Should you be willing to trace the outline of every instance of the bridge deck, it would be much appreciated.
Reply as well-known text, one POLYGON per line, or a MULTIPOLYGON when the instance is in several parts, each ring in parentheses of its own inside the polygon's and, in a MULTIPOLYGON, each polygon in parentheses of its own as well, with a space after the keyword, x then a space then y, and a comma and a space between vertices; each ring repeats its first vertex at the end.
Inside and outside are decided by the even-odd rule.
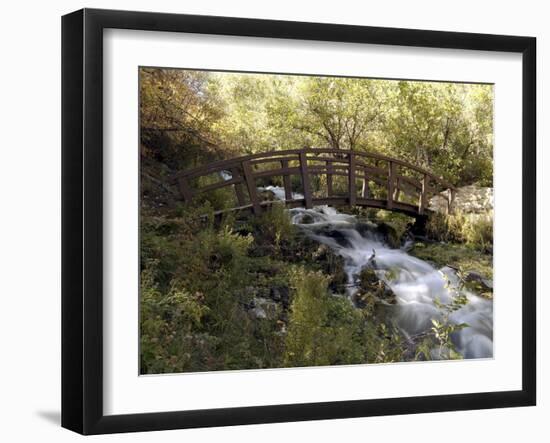
MULTIPOLYGON (((344 197, 331 197, 329 198, 313 198, 312 201, 313 206, 327 205, 335 208, 350 207, 348 198, 344 197)), ((282 203, 289 208, 305 207, 305 199, 292 199, 288 200, 268 200, 260 202, 260 208, 267 208, 274 204, 282 203)), ((398 212, 413 217, 419 217, 418 209, 415 205, 399 202, 395 202, 391 212, 398 212)), ((355 206, 364 207, 368 207, 380 209, 387 209, 387 200, 357 198, 355 206)), ((229 209, 214 211, 214 216, 217 217, 230 212, 249 211, 253 211, 253 204, 246 204, 248 205, 234 207, 229 209)), ((425 213, 430 212, 427 209, 425 213)))

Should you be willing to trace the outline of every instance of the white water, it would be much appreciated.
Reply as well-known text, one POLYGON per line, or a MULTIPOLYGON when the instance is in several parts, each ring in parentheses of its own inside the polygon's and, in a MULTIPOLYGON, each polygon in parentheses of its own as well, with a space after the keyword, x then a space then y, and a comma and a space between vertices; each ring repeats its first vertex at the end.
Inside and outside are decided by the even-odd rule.
MULTIPOLYGON (((466 358, 491 358, 493 354, 493 307, 492 302, 462 288, 459 289, 458 280, 454 270, 448 267, 436 269, 431 264, 409 255, 402 249, 393 249, 386 244, 381 236, 376 234, 375 230, 356 229, 357 223, 355 216, 340 213, 331 207, 321 206, 313 209, 294 208, 289 210, 293 223, 298 225, 314 239, 328 246, 344 258, 349 287, 348 293, 351 297, 356 291, 357 276, 374 255, 376 274, 390 286, 396 296, 397 304, 388 306, 390 314, 404 334, 410 337, 430 331, 433 319, 441 320, 443 311, 435 305, 436 298, 443 304, 451 303, 453 296, 452 289, 458 290, 467 297, 468 303, 450 315, 449 320, 454 324, 466 323, 470 326, 452 334, 452 340, 459 352, 466 358)), ((279 199, 284 200, 284 192, 282 188, 269 186, 269 190, 279 199)))
MULTIPOLYGON (((265 187, 257 187, 260 192, 264 191, 268 191, 273 193, 274 197, 279 200, 285 200, 285 192, 283 187, 269 185, 265 187)), ((292 198, 295 199, 303 199, 304 197, 302 194, 298 193, 292 192, 292 198)))

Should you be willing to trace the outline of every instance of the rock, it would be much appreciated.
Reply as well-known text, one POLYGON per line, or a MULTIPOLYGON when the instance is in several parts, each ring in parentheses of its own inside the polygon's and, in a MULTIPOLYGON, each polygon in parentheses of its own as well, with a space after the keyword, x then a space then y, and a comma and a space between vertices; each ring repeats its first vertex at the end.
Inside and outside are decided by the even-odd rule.
POLYGON ((329 247, 327 245, 321 244, 312 256, 313 260, 321 265, 321 268, 324 273, 331 276, 331 279, 329 283, 329 289, 334 292, 341 293, 343 288, 347 283, 347 275, 344 268, 345 263, 344 258, 337 254, 329 247))
POLYGON ((374 302, 381 302, 385 304, 396 304, 396 299, 393 290, 386 284, 384 280, 380 279, 373 268, 369 267, 365 267, 358 276, 359 284, 359 289, 358 294, 359 298, 367 299, 369 296, 374 298, 374 302))
POLYGON ((279 312, 279 308, 278 304, 273 301, 261 298, 254 298, 248 307, 248 313, 251 318, 256 319, 266 319, 273 320, 277 318, 279 312))
POLYGON ((272 287, 270 290, 270 296, 271 300, 281 304, 285 309, 289 307, 290 301, 290 289, 284 285, 279 287, 272 287))
POLYGON ((316 227, 313 231, 315 234, 331 238, 335 240, 339 245, 345 247, 349 247, 350 245, 348 238, 344 234, 341 229, 336 229, 330 226, 322 226, 320 227, 316 227))
POLYGON ((297 223, 302 224, 310 224, 314 223, 314 219, 313 216, 307 213, 303 213, 305 214, 301 214, 300 218, 297 220, 296 221, 297 223))
MULTIPOLYGON (((472 185, 464 186, 457 189, 453 206, 453 209, 462 213, 471 214, 481 213, 493 210, 493 188, 489 187, 482 187, 474 184, 472 185)), ((430 209, 437 212, 446 213, 447 211, 447 192, 446 191, 431 198, 429 205, 430 209)))
POLYGON ((377 230, 381 233, 388 244, 393 248, 399 248, 401 245, 401 239, 398 234, 396 230, 390 225, 386 223, 382 222, 378 224, 377 230))
POLYGON ((265 319, 267 318, 267 314, 264 309, 260 307, 256 307, 249 310, 248 311, 249 316, 253 319, 265 319))
POLYGON ((488 290, 493 291, 493 284, 492 280, 484 278, 482 275, 474 271, 468 271, 464 277, 464 281, 468 283, 473 283, 478 286, 483 290, 488 290))
POLYGON ((395 228, 388 223, 382 221, 376 224, 368 223, 359 223, 356 225, 356 229, 360 234, 362 236, 366 238, 373 238, 381 240, 386 242, 390 247, 397 248, 401 246, 402 240, 397 232, 395 228))
POLYGON ((369 237, 376 236, 377 232, 377 227, 374 223, 364 222, 358 222, 355 227, 358 232, 359 232, 361 236, 365 237, 369 237))
POLYGON ((260 191, 258 195, 260 201, 270 201, 277 200, 275 194, 275 193, 270 190, 265 189, 261 191, 260 191))
POLYGON ((303 260, 309 260, 317 250, 319 246, 319 243, 311 238, 303 231, 299 229, 296 233, 294 237, 290 242, 280 245, 283 254, 286 259, 291 262, 295 262, 303 260))

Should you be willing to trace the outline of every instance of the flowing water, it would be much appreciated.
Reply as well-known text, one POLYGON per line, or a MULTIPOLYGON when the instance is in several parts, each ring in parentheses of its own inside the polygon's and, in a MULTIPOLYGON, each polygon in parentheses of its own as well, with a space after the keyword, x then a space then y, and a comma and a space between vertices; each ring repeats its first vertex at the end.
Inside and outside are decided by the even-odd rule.
MULTIPOLYGON (((329 206, 320 206, 313 209, 294 208, 289 210, 293 223, 299 226, 313 239, 328 246, 343 258, 348 279, 348 294, 351 298, 357 290, 358 275, 365 266, 373 266, 377 275, 389 286, 396 296, 396 304, 385 307, 400 330, 408 337, 418 336, 429 331, 432 326, 432 319, 441 320, 443 316, 442 309, 436 305, 436 299, 442 304, 449 304, 458 293, 466 297, 467 301, 465 305, 450 314, 449 321, 454 324, 466 323, 468 326, 452 334, 451 338, 457 349, 465 358, 491 358, 493 354, 493 303, 459 286, 459 280, 454 270, 448 267, 437 269, 430 264, 408 254, 404 248, 399 249, 391 248, 377 232, 374 225, 369 229, 364 229, 367 225, 358 223, 355 216, 341 213, 329 206)), ((284 189, 270 186, 262 189, 271 191, 277 199, 284 200, 284 189)), ((437 358, 437 353, 431 356, 437 358)))

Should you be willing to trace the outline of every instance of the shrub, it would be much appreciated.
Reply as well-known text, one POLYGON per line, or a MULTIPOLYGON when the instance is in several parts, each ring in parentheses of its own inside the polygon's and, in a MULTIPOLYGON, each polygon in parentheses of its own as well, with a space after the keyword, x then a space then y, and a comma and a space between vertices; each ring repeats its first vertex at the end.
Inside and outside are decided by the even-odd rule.
POLYGON ((328 292, 329 278, 319 272, 308 272, 298 268, 291 274, 291 282, 294 292, 285 351, 285 366, 310 366, 359 363, 364 361, 364 350, 360 341, 362 318, 360 311, 356 310, 347 299, 333 296, 328 292))
POLYGON ((484 252, 492 252, 493 238, 493 216, 492 211, 486 214, 475 215, 470 218, 468 222, 463 225, 462 234, 467 244, 472 246, 484 252))
POLYGON ((204 334, 200 343, 197 342, 197 337, 190 332, 200 329, 205 315, 209 309, 204 304, 204 299, 201 293, 191 294, 181 287, 175 284, 166 292, 162 291, 155 282, 153 268, 157 263, 151 263, 151 267, 141 272, 140 329, 141 373, 156 373, 177 372, 189 370, 196 366, 196 360, 200 358, 201 354, 208 353, 210 346, 213 342, 208 335, 204 334))
POLYGON ((471 247, 484 252, 492 252, 493 236, 493 216, 492 211, 482 214, 469 214, 457 213, 449 215, 438 213, 431 214, 426 225, 426 232, 429 238, 439 241, 449 242, 450 241, 464 243, 471 247))
POLYGON ((283 203, 273 203, 270 207, 265 209, 260 216, 254 218, 252 222, 254 231, 257 233, 256 237, 261 239, 261 241, 273 244, 277 247, 279 247, 281 243, 290 241, 295 231, 295 229, 287 212, 283 203))

